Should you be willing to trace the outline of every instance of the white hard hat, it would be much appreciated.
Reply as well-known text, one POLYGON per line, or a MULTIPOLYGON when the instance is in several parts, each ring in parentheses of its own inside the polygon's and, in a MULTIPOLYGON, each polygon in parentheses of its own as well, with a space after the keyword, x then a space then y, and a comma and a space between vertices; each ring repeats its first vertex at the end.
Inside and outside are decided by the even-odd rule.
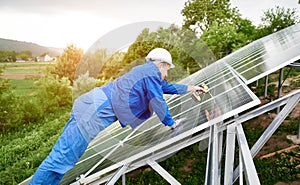
POLYGON ((172 64, 172 59, 171 55, 166 49, 160 48, 156 48, 152 50, 148 53, 148 54, 145 59, 148 60, 154 60, 158 61, 165 62, 171 65, 171 68, 174 68, 175 67, 173 63, 172 64))

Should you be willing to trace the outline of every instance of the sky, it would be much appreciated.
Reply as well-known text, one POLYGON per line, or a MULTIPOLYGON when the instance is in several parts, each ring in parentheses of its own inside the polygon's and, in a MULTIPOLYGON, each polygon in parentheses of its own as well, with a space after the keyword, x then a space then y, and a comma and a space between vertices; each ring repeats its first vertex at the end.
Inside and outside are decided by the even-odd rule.
MULTIPOLYGON (((70 44, 74 44, 78 47, 85 49, 89 47, 102 36, 113 30, 128 24, 146 21, 160 21, 181 26, 183 22, 183 17, 180 12, 183 9, 185 0, 104 0, 12 0, 0 0, 0 21, 1 25, 0 32, 0 38, 10 39, 35 43, 43 46, 63 48, 70 44)), ((300 13, 300 6, 297 0, 253 0, 249 1, 243 0, 231 0, 231 4, 239 9, 243 17, 247 18, 257 25, 264 11, 268 9, 272 8, 276 5, 287 8, 296 8, 300 13)))

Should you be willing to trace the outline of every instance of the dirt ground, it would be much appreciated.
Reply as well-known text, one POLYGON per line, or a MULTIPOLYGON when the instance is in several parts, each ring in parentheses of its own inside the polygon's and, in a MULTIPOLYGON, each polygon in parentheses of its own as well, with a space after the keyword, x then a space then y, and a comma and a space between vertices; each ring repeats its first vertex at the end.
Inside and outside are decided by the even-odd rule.
POLYGON ((295 181, 291 183, 279 182, 274 185, 300 185, 300 182, 295 181))
MULTIPOLYGON (((262 149, 257 155, 257 157, 259 157, 271 152, 275 152, 277 147, 278 148, 287 148, 295 144, 291 142, 287 142, 287 135, 292 134, 290 133, 281 133, 274 136, 273 135, 270 139, 262 149)), ((252 126, 250 126, 254 129, 259 126, 263 126, 264 129, 273 121, 277 114, 275 113, 267 113, 269 114, 265 114, 258 117, 256 122, 251 122, 252 126)), ((291 80, 292 80, 296 78, 300 78, 300 76, 295 77, 286 79, 283 85, 281 98, 282 97, 300 89, 300 87, 292 89, 290 85, 291 80)), ((300 119, 300 102, 299 102, 289 115, 290 119, 300 119)), ((290 123, 287 119, 281 124, 286 125, 290 124, 290 123)), ((262 103, 263 104, 268 103, 269 100, 267 100, 261 99, 262 103)), ((278 89, 278 82, 276 82, 276 87, 277 85, 276 90, 278 89)), ((275 91, 274 94, 277 94, 277 91, 275 91)))

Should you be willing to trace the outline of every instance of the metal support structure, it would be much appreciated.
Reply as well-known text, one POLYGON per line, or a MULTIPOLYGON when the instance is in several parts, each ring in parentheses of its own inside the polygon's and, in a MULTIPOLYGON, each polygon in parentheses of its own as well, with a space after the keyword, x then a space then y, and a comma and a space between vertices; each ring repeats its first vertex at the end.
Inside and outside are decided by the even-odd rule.
POLYGON ((251 149, 251 152, 253 156, 255 156, 263 146, 270 138, 281 124, 289 114, 295 107, 298 103, 300 99, 300 94, 299 94, 290 98, 287 103, 281 111, 274 119, 261 136, 253 146, 251 149))
MULTIPOLYGON (((178 143, 162 151, 152 155, 149 158, 147 157, 135 163, 130 164, 127 171, 124 173, 128 173, 143 166, 148 165, 147 161, 150 160, 156 161, 157 160, 164 158, 166 158, 166 156, 169 156, 175 152, 180 150, 186 147, 186 146, 181 143, 178 143)), ((189 146, 203 140, 208 139, 209 135, 209 131, 206 131, 202 133, 191 138, 187 141, 185 141, 185 143, 188 147, 189 146)), ((108 181, 113 175, 111 174, 108 175, 99 179, 93 180, 93 182, 88 181, 84 182, 93 185, 97 185, 102 184, 108 181)), ((92 177, 94 178, 89 178, 89 180, 96 178, 100 176, 100 174, 97 174, 92 177)))
POLYGON ((244 169, 243 161, 243 157, 240 149, 239 151, 239 165, 240 163, 239 168, 239 178, 240 176, 239 180, 239 184, 242 185, 243 185, 244 180, 243 179, 243 167, 244 169))
POLYGON ((267 97, 268 85, 268 74, 265 78, 265 86, 264 97, 266 98, 267 97))
POLYGON ((120 177, 123 176, 125 171, 127 170, 128 166, 129 165, 124 165, 120 168, 119 168, 112 178, 105 184, 107 185, 111 185, 115 184, 120 177))
POLYGON ((205 184, 208 185, 220 184, 221 176, 221 166, 222 148, 223 136, 223 132, 220 131, 220 126, 217 124, 210 126, 209 146, 208 149, 208 154, 206 167, 206 171, 205 184))
MULTIPOLYGON (((248 160, 252 160, 252 158, 256 156, 257 154, 261 149, 264 145, 270 138, 285 119, 289 114, 295 107, 299 102, 300 100, 300 91, 297 92, 297 93, 290 97, 289 98, 286 104, 282 110, 280 112, 274 119, 264 132, 253 146, 251 149, 251 159, 249 157, 248 160)), ((239 168, 237 167, 234 172, 234 181, 238 178, 239 174, 239 168)), ((278 108, 280 106, 279 104, 278 108)), ((267 107, 266 107, 264 108, 269 108, 267 107)), ((261 110, 262 112, 264 111, 262 110, 261 110)))
POLYGON ((194 144, 207 138, 209 138, 209 143, 207 163, 206 176, 205 183, 216 185, 220 184, 222 144, 222 135, 223 131, 227 130, 226 141, 225 161, 224 182, 225 185, 231 185, 236 181, 239 176, 240 185, 245 181, 250 184, 256 185, 259 182, 252 159, 263 146, 276 130, 279 126, 298 103, 300 100, 300 90, 299 90, 251 111, 245 114, 237 116, 232 120, 225 122, 214 124, 210 126, 210 130, 190 138, 189 140, 182 143, 180 142, 170 147, 165 148, 158 153, 137 161, 137 162, 127 165, 128 169, 123 166, 115 174, 93 181, 93 184, 100 184, 109 180, 112 185, 122 174, 124 179, 124 174, 145 165, 149 165, 171 184, 181 184, 158 164, 155 161, 165 157, 187 146, 194 144), (256 144, 249 150, 244 133, 242 129, 241 124, 253 118, 277 108, 280 107, 284 107, 258 140, 256 144), (240 153, 239 157, 240 161, 239 165, 234 170, 234 156, 236 147, 240 148, 240 153), (239 145, 234 144, 238 140, 239 145))
POLYGON ((217 159, 216 155, 217 151, 216 153, 218 147, 217 146, 216 130, 216 126, 214 125, 213 124, 210 128, 209 142, 208 149, 207 159, 206 170, 205 185, 211 185, 216 184, 217 178, 216 172, 218 168, 217 167, 216 159, 217 159))
POLYGON ((250 150, 248 146, 247 140, 245 135, 241 124, 237 124, 236 130, 237 134, 237 138, 239 145, 240 150, 242 155, 242 163, 244 166, 244 167, 246 174, 246 179, 249 185, 259 185, 260 183, 255 166, 253 161, 252 158, 250 150))
POLYGON ((235 139, 236 135, 235 128, 236 127, 235 123, 228 125, 227 128, 226 146, 226 151, 225 156, 226 154, 225 165, 224 183, 224 185, 229 185, 233 183, 233 173, 234 163, 235 145, 235 139))
POLYGON ((218 129, 218 137, 219 145, 218 152, 219 150, 218 155, 218 170, 219 168, 218 173, 218 184, 222 183, 221 182, 221 174, 222 170, 221 165, 222 159, 222 155, 223 151, 222 153, 223 141, 223 132, 218 129))
POLYGON ((166 180, 172 185, 180 185, 180 183, 172 176, 164 169, 156 162, 153 160, 148 160, 147 163, 166 180))
MULTIPOLYGON (((284 68, 281 68, 280 71, 278 85, 278 92, 277 97, 280 98, 281 97, 283 82, 283 72, 284 68)), ((280 107, 277 108, 277 113, 281 112, 280 111, 280 107)))
POLYGON ((238 121, 231 124, 227 127, 227 134, 226 149, 225 168, 224 181, 224 185, 229 185, 233 184, 233 169, 234 165, 235 143, 236 139, 237 139, 239 148, 240 176, 240 184, 243 184, 243 177, 242 172, 245 171, 245 175, 247 183, 253 185, 259 185, 260 183, 254 164, 248 144, 241 123, 238 122, 238 121))
POLYGON ((122 176, 122 185, 125 185, 126 183, 126 177, 124 173, 122 176))

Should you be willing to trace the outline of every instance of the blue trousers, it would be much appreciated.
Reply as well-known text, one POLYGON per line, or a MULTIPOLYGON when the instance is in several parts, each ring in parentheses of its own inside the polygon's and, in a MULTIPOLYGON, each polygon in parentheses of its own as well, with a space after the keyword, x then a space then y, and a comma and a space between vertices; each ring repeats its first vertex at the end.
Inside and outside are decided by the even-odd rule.
POLYGON ((75 166, 76 163, 83 154, 86 149, 88 145, 87 141, 83 137, 80 131, 77 126, 76 121, 72 115, 70 119, 64 128, 64 129, 61 135, 52 149, 52 150, 46 159, 42 163, 37 170, 31 180, 29 184, 32 185, 57 185, 60 181, 65 173, 75 166))
POLYGON ((66 172, 73 168, 86 149, 90 141, 93 140, 96 135, 112 123, 118 119, 116 118, 109 100, 101 88, 95 88, 95 89, 79 97, 74 103, 70 119, 66 125, 60 137, 52 149, 48 157, 44 160, 35 173, 29 185, 53 185, 58 184, 66 172))

